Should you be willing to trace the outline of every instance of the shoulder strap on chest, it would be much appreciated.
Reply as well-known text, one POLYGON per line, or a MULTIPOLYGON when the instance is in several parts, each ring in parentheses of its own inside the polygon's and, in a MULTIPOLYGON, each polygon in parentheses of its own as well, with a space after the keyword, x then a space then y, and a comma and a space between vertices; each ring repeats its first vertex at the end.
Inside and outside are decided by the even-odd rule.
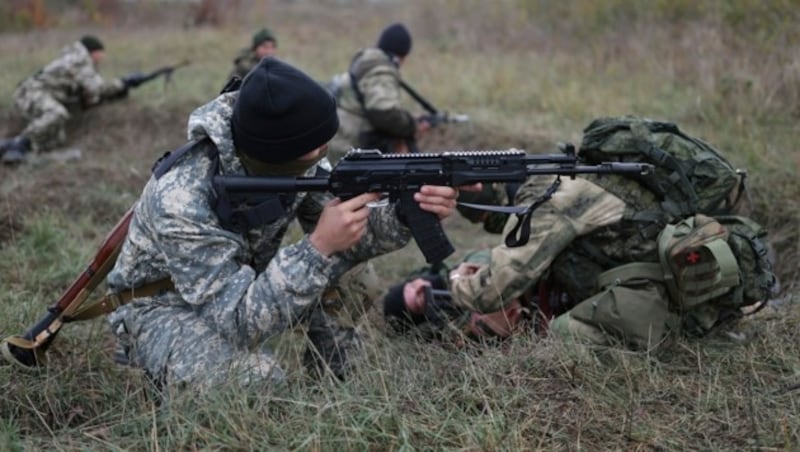
MULTIPOLYGON (((152 168, 153 176, 158 179, 168 172, 177 161, 177 160, 190 151, 195 148, 195 146, 208 140, 208 138, 199 141, 195 140, 190 141, 175 150, 167 152, 155 162, 152 168)), ((218 154, 214 157, 218 160, 218 154)), ((216 147, 215 149, 215 153, 216 154, 216 147)))

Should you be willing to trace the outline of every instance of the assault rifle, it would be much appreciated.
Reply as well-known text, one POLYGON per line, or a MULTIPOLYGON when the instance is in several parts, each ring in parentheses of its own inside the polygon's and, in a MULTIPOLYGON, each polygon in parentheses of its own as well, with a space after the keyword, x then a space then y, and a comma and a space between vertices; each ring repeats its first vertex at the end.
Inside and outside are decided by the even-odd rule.
MULTIPOLYGON (((566 145, 563 154, 529 154, 520 150, 399 154, 383 154, 375 150, 352 150, 340 160, 329 176, 313 177, 260 177, 219 175, 214 177, 214 185, 220 197, 226 197, 234 204, 244 202, 252 203, 269 198, 273 193, 327 191, 343 199, 348 199, 366 192, 387 193, 390 202, 398 201, 398 213, 411 230, 413 237, 429 264, 441 262, 454 251, 436 215, 420 209, 413 196, 424 185, 433 185, 457 187, 478 182, 521 183, 533 175, 622 174, 647 174, 654 168, 650 164, 612 162, 590 165, 579 165, 572 145, 566 145)), ((520 220, 518 227, 505 239, 508 246, 518 246, 528 242, 529 230, 529 218, 534 206, 490 206, 464 204, 473 208, 516 214, 520 220)))
POLYGON ((126 86, 130 88, 134 88, 162 76, 164 77, 164 86, 168 85, 171 81, 171 78, 174 71, 179 68, 190 64, 190 60, 183 60, 177 64, 168 66, 164 66, 148 73, 135 72, 122 77, 122 79, 126 86))

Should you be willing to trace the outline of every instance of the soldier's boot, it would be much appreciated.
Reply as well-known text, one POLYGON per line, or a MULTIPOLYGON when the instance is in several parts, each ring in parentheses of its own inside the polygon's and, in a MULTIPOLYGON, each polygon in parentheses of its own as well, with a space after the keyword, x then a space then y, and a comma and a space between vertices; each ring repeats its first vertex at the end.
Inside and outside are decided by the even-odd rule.
POLYGON ((2 156, 2 162, 7 165, 13 165, 23 163, 28 159, 30 152, 30 140, 26 137, 22 136, 18 136, 13 138, 7 146, 5 151, 2 156))
POLYGON ((13 142, 16 137, 11 137, 13 138, 9 138, 0 140, 0 157, 6 151, 9 145, 13 142))

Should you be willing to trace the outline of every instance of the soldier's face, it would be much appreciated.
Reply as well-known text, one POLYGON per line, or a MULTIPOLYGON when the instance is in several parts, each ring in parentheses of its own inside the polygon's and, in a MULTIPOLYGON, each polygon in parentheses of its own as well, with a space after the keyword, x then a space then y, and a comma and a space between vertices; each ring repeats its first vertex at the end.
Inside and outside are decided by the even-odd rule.
POLYGON ((105 52, 102 50, 96 50, 91 52, 90 51, 90 56, 95 66, 99 65, 101 61, 105 58, 105 52))
POLYGON ((276 44, 272 41, 266 41, 260 45, 255 49, 256 53, 259 58, 263 58, 267 56, 272 56, 276 53, 277 49, 276 44))

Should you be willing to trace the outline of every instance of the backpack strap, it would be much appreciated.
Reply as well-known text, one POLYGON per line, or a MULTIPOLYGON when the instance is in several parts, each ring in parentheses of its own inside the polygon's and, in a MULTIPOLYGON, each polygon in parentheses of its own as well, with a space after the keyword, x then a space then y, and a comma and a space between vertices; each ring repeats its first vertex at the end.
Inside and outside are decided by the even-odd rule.
MULTIPOLYGON (((362 109, 366 109, 364 95, 358 87, 358 82, 360 78, 370 70, 386 63, 376 61, 375 63, 361 67, 357 73, 353 70, 356 59, 362 54, 360 52, 354 56, 348 71, 351 86, 355 93, 357 99, 361 105, 362 109)), ((397 80, 401 88, 423 108, 431 114, 436 114, 436 109, 415 90, 398 76, 397 80)), ((398 64, 394 57, 390 54, 386 53, 391 63, 397 68, 398 64)))
MULTIPOLYGON (((375 61, 370 64, 364 65, 360 65, 356 70, 355 64, 364 51, 364 49, 353 56, 348 71, 351 87, 355 94, 356 98, 361 106, 362 110, 365 110, 365 99, 363 94, 359 88, 358 85, 359 80, 368 72, 374 68, 383 65, 387 64, 383 61, 375 61)), ((397 68, 397 63, 388 53, 384 52, 387 57, 389 62, 397 68)))
POLYGON ((671 171, 667 178, 671 185, 678 188, 686 197, 686 201, 682 202, 668 198, 666 187, 658 187, 653 184, 647 184, 647 178, 642 178, 644 185, 664 198, 661 204, 664 210, 678 216, 683 216, 688 215, 696 211, 699 198, 687 176, 686 168, 683 168, 682 164, 670 154, 657 147, 648 141, 637 146, 640 152, 655 163, 658 168, 664 168, 671 171))
POLYGON ((636 279, 645 279, 653 281, 664 282, 666 278, 661 263, 634 262, 610 269, 598 275, 596 284, 598 289, 601 289, 613 285, 636 279))
MULTIPOLYGON (((205 138, 199 141, 193 140, 186 143, 177 149, 167 152, 154 163, 152 170, 153 175, 156 179, 160 179, 165 173, 169 171, 176 162, 184 155, 193 149, 199 144, 210 140, 209 138, 205 138)), ((216 158, 218 158, 218 154, 216 154, 216 158)))
MULTIPOLYGON (((272 193, 263 195, 256 199, 249 199, 239 202, 232 201, 225 187, 215 183, 216 198, 212 202, 216 214, 222 227, 227 230, 242 233, 256 226, 271 223, 285 214, 286 208, 294 202, 296 194, 292 193, 272 193)), ((202 143, 209 142, 209 137, 199 141, 190 141, 174 151, 165 153, 153 166, 153 176, 158 179, 169 171, 179 159, 202 143)), ((212 145, 213 174, 219 174, 220 160, 218 150, 212 145)))

